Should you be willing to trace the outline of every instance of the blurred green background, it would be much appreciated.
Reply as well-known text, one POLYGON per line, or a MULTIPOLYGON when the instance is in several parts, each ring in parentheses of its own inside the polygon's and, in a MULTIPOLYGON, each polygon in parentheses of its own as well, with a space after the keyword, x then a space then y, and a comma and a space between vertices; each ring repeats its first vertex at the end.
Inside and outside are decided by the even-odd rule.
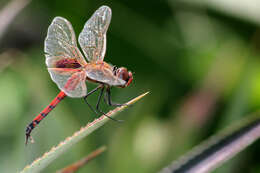
MULTIPOLYGON (((78 36, 84 24, 97 8, 104 4, 112 8, 112 20, 107 35, 107 48, 105 60, 117 66, 124 66, 134 72, 134 82, 126 89, 112 89, 112 97, 114 101, 123 103, 146 91, 150 91, 149 95, 136 104, 120 114, 117 118, 125 120, 124 124, 111 121, 94 133, 79 143, 49 166, 44 172, 54 172, 79 159, 104 144, 109 148, 106 152, 78 172, 144 173, 156 172, 184 154, 190 149, 213 134, 242 118, 248 113, 258 110, 260 106, 260 29, 260 2, 256 0, 247 1, 223 0, 190 1, 186 0, 150 1, 130 0, 97 1, 83 0, 33 0, 13 19, 8 18, 16 10, 11 8, 5 10, 11 1, 0 0, 0 130, 0 172, 17 172, 64 139, 96 117, 89 109, 82 99, 67 98, 59 104, 39 126, 31 133, 36 143, 25 146, 25 129, 28 123, 56 96, 59 91, 57 87, 51 80, 46 68, 43 48, 48 26, 56 15, 68 18, 78 36), (6 28, 2 29, 4 22, 9 22, 6 28)), ((214 172, 260 172, 259 158, 260 150, 260 142, 256 143, 219 168, 214 172)), ((90 98, 90 104, 95 104, 98 96, 93 94, 90 98)), ((113 108, 102 103, 102 110, 107 111, 113 108)), ((89 90, 96 85, 88 84, 89 90)))

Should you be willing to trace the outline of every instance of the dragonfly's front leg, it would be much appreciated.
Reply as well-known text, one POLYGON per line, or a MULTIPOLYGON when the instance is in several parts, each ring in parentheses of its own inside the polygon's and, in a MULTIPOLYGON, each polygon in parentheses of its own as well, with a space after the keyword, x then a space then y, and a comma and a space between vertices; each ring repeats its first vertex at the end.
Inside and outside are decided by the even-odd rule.
POLYGON ((107 115, 106 116, 106 112, 105 114, 102 110, 99 109, 101 99, 104 91, 104 87, 103 87, 100 92, 100 94, 98 98, 98 100, 96 106, 96 110, 104 115, 112 120, 119 122, 122 122, 122 120, 118 120, 111 117, 107 115))
POLYGON ((125 104, 116 103, 112 102, 111 97, 111 88, 109 87, 107 87, 104 99, 105 99, 106 103, 110 106, 118 106, 116 107, 120 106, 127 105, 125 104), (107 96, 107 100, 106 98, 107 96))
POLYGON ((88 93, 87 94, 84 98, 85 103, 86 103, 89 107, 96 115, 98 115, 98 111, 97 113, 96 110, 88 103, 87 98, 89 96, 95 92, 99 89, 105 87, 102 85, 100 85, 88 93))

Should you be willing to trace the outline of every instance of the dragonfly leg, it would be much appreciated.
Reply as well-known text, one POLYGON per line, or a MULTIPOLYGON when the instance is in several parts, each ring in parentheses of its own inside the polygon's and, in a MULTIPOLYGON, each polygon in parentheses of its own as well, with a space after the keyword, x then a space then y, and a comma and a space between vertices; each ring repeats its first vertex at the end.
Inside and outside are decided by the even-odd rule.
POLYGON ((99 89, 105 87, 102 85, 100 85, 88 93, 87 94, 84 98, 85 103, 86 103, 93 112, 97 115, 98 115, 98 112, 88 103, 87 98, 89 96, 95 92, 99 89))
POLYGON ((98 99, 96 106, 96 110, 104 115, 112 120, 119 122, 122 122, 122 120, 118 120, 111 117, 107 115, 105 114, 107 113, 105 113, 99 109, 100 102, 104 91, 104 88, 102 88, 99 96, 98 99))
POLYGON ((105 95, 106 93, 107 100, 107 104, 110 106, 118 106, 116 107, 120 106, 124 106, 127 104, 123 104, 117 103, 112 102, 111 97, 111 88, 109 87, 107 87, 106 91, 105 95))
POLYGON ((99 109, 100 101, 102 97, 104 90, 104 88, 102 88, 100 92, 96 106, 96 110, 104 114, 106 113, 104 113, 99 109))

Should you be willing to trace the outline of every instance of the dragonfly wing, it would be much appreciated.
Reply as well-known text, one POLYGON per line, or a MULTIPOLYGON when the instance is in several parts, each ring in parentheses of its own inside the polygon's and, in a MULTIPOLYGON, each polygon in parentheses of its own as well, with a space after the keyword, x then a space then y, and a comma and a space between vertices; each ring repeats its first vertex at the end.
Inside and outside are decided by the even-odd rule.
POLYGON ((79 36, 79 43, 86 57, 89 61, 90 62, 99 61, 103 61, 105 55, 106 47, 106 34, 108 27, 110 23, 112 13, 110 8, 106 6, 102 6, 97 10, 85 24, 85 25, 82 31, 79 36))
POLYGON ((125 84, 126 82, 123 80, 114 76, 112 71, 110 69, 106 68, 101 69, 97 67, 93 66, 92 68, 87 68, 85 72, 86 72, 86 76, 91 79, 102 83, 107 84, 111 86, 121 86, 125 84))
POLYGON ((85 80, 86 78, 86 73, 83 71, 78 69, 62 68, 48 68, 48 70, 50 74, 53 81, 58 85, 59 89, 65 93, 67 95, 71 97, 82 97, 86 95, 87 91, 85 80))
POLYGON ((46 63, 48 68, 56 68, 63 60, 67 60, 71 61, 75 63, 77 62, 80 66, 85 66, 86 62, 81 53, 77 47, 77 44, 74 31, 69 21, 68 22, 65 18, 59 17, 55 17, 48 29, 47 38, 46 36, 45 42, 45 46, 44 50, 46 54, 46 63))

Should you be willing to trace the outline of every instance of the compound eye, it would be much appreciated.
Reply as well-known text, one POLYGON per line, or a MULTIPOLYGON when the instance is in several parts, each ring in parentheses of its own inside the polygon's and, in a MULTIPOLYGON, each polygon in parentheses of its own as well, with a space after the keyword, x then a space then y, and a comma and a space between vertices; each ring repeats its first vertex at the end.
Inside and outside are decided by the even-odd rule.
POLYGON ((117 71, 117 76, 123 80, 126 81, 128 81, 129 77, 127 69, 122 67, 123 68, 119 68, 117 71))

